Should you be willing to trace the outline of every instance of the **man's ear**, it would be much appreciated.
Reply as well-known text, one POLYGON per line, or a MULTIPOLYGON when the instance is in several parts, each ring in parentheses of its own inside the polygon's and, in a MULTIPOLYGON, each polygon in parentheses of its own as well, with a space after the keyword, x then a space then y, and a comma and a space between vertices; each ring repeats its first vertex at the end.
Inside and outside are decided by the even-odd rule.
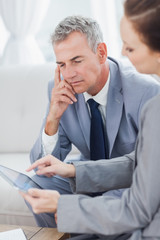
POLYGON ((101 64, 105 63, 107 56, 107 47, 105 43, 99 43, 97 49, 97 53, 99 60, 101 64))

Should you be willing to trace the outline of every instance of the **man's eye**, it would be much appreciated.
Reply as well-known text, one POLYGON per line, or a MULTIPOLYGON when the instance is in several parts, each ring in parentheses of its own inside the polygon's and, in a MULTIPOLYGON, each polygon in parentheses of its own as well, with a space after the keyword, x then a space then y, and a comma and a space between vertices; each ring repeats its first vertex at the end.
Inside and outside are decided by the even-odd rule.
POLYGON ((83 61, 81 60, 77 61, 79 60, 73 62, 77 63, 81 63, 83 61))
POLYGON ((63 64, 59 65, 60 67, 61 68, 65 65, 63 64))

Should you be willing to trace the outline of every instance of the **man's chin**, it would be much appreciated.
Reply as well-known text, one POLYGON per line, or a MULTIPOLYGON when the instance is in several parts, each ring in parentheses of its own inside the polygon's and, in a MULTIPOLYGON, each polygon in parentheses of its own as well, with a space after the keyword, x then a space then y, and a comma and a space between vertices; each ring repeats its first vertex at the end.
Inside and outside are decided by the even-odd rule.
POLYGON ((85 92, 85 91, 77 87, 74 87, 73 89, 76 94, 80 94, 84 92, 85 92))

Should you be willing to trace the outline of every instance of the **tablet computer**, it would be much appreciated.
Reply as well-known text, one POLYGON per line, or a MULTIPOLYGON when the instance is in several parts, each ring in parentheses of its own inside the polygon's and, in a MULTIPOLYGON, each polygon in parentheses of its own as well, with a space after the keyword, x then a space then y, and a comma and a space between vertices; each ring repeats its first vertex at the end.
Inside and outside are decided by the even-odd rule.
POLYGON ((37 188, 42 189, 41 187, 28 176, 15 170, 9 168, 2 165, 0 165, 0 176, 3 178, 10 184, 15 188, 22 191, 26 192, 31 188, 37 188))

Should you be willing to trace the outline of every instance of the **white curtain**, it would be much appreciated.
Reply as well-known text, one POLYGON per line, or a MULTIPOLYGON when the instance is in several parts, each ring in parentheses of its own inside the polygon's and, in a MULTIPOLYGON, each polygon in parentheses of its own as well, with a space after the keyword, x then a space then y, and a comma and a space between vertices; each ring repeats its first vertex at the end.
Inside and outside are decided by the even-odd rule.
POLYGON ((50 0, 0 0, 0 13, 7 29, 11 34, 9 39, 6 45, 2 59, 2 65, 13 64, 27 64, 25 63, 33 64, 42 63, 45 61, 43 56, 39 48, 35 39, 35 36, 38 31, 45 16, 49 5, 50 0))
POLYGON ((91 0, 91 4, 93 17, 97 20, 102 30, 104 38, 104 41, 107 45, 108 50, 108 54, 109 56, 119 58, 121 54, 121 45, 119 24, 119 20, 121 12, 121 9, 118 8, 120 8, 122 4, 122 0, 121 1, 109 0, 91 0), (117 14, 119 11, 119 15, 117 14))

